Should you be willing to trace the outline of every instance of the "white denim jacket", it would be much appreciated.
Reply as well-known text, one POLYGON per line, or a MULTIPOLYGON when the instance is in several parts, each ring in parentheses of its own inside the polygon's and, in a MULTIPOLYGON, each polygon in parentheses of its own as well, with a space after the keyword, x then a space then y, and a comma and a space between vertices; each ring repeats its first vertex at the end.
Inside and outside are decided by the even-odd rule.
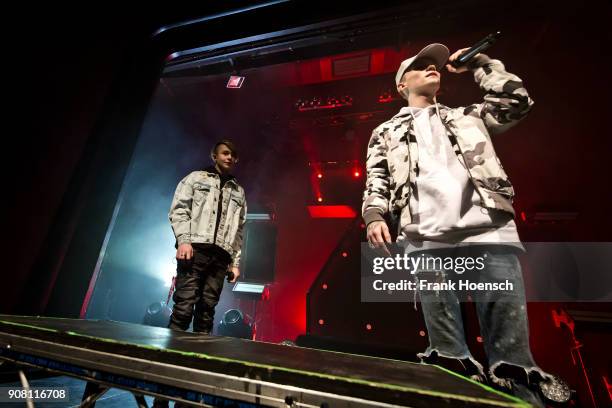
POLYGON ((246 220, 247 206, 244 190, 232 176, 220 189, 221 181, 219 175, 213 172, 205 171, 194 171, 181 180, 176 189, 169 213, 169 219, 178 244, 189 243, 206 243, 215 244, 229 253, 232 258, 232 266, 239 267, 240 261, 244 227, 246 220), (217 227, 217 213, 219 209, 219 200, 222 200, 221 215, 217 227))

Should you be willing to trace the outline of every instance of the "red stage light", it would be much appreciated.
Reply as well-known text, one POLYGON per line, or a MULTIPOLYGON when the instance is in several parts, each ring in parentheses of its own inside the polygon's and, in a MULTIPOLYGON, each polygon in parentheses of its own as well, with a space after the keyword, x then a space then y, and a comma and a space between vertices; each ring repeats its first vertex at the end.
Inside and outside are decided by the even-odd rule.
POLYGON ((244 81, 245 77, 237 76, 230 76, 230 77, 226 86, 228 88, 240 88, 242 85, 244 81))
POLYGON ((525 222, 527 218, 526 217, 526 213, 523 211, 521 211, 520 216, 523 222, 525 222))
POLYGON ((326 290, 328 287, 329 286, 325 283, 322 284, 322 289, 326 290))
POLYGON ((360 172, 358 171, 354 171, 353 176, 354 174, 355 179, 356 178, 360 177, 360 172))
POLYGON ((420 330, 422 331, 419 331, 419 336, 424 337, 425 337, 426 334, 424 330, 420 330))
POLYGON ((270 300, 270 290, 268 286, 265 286, 264 290, 262 292, 261 296, 261 300, 265 301, 270 300))
POLYGON ((323 198, 322 197, 318 197, 317 200, 319 202, 323 202, 323 198))
POLYGON ((372 330, 372 325, 368 323, 367 325, 366 323, 366 330, 368 330, 368 331, 372 330))
POLYGON ((602 377, 603 381, 608 392, 609 399, 612 401, 612 385, 608 380, 608 379, 605 375, 603 376, 602 377))
POLYGON ((483 343, 483 339, 482 336, 477 336, 476 340, 477 340, 478 343, 483 343))
POLYGON ((387 103, 392 101, 393 99, 393 98, 390 91, 384 91, 379 95, 378 100, 379 103, 387 103))
POLYGON ((345 205, 312 205, 307 207, 311 218, 354 218, 358 215, 355 210, 349 206, 345 205))
POLYGON ((294 106, 297 110, 301 112, 313 110, 328 109, 332 109, 344 106, 348 106, 352 105, 353 99, 349 96, 345 96, 339 99, 338 97, 332 96, 325 99, 325 102, 320 96, 316 96, 311 98, 300 98, 295 101, 294 106))
POLYGON ((317 178, 321 179, 323 176, 323 174, 322 173, 318 173, 317 176, 317 178))
POLYGON ((324 325, 324 320, 323 319, 319 319, 318 323, 320 324, 318 325, 324 325))
POLYGON ((346 252, 342 252, 342 256, 345 258, 348 257, 348 253, 346 252))

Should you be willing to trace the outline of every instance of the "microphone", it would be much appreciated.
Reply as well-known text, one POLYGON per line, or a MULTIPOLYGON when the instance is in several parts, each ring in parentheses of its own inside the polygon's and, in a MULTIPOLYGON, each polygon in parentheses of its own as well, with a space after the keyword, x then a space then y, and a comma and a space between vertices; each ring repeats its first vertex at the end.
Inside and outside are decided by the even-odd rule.
POLYGON ((478 42, 459 56, 456 60, 450 62, 450 65, 456 68, 466 64, 468 62, 476 55, 481 52, 489 48, 496 40, 500 38, 502 32, 498 31, 496 33, 490 34, 478 42))

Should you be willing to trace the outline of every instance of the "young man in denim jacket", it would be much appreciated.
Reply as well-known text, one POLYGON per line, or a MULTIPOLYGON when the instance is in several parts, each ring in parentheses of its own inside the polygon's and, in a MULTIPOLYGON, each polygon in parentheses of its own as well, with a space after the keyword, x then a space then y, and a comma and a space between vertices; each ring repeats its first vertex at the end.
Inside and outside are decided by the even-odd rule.
MULTIPOLYGON (((226 276, 233 283, 240 277, 240 262, 242 241, 247 209, 244 189, 239 184, 231 172, 238 161, 238 152, 232 141, 223 140, 216 143, 211 151, 213 165, 201 171, 194 171, 181 180, 176 189, 169 213, 169 219, 176 238, 177 274, 173 298, 174 302, 169 328, 183 331, 187 330, 193 319, 193 331, 207 335, 212 331, 215 308, 219 300, 226 276)), ((155 398, 153 408, 168 407, 168 400, 155 398)), ((174 407, 185 406, 177 401, 174 407)))

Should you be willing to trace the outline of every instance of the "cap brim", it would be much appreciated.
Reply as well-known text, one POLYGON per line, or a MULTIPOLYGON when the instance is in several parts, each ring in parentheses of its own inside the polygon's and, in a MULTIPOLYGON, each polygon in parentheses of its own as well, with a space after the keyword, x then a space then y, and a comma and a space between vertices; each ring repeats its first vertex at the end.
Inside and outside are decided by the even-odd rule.
MULTIPOLYGON (((434 61, 438 70, 442 68, 448 60, 449 56, 449 50, 446 46, 442 44, 435 43, 427 46, 420 51, 415 57, 411 65, 416 61, 425 57, 430 58, 434 61)), ((410 65, 406 68, 409 69, 410 65)))
POLYGON ((397 74, 396 79, 396 83, 398 83, 405 72, 410 69, 411 65, 416 61, 423 58, 431 58, 434 62, 436 66, 437 70, 441 70, 448 60, 450 54, 449 50, 445 45, 437 43, 429 45, 425 47, 414 56, 410 58, 410 62, 401 72, 397 74))

